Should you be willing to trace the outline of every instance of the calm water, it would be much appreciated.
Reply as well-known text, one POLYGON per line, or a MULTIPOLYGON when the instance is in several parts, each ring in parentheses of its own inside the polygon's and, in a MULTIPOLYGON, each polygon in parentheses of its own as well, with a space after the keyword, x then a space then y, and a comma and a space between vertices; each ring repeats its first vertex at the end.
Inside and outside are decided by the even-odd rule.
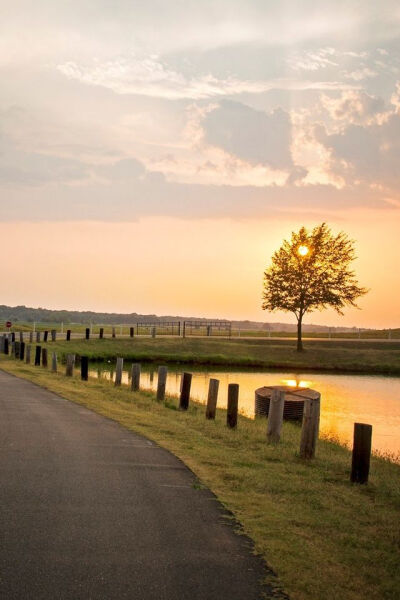
MULTIPOLYGON (((351 442, 354 422, 365 422, 373 425, 373 449, 400 455, 400 377, 324 374, 319 373, 295 374, 272 371, 227 371, 210 368, 210 370, 199 370, 192 367, 186 367, 187 371, 193 373, 191 397, 202 403, 206 402, 209 378, 220 379, 218 406, 226 407, 228 383, 238 383, 240 387, 239 407, 241 412, 250 417, 254 416, 254 392, 256 388, 266 385, 298 385, 315 389, 321 393, 321 433, 336 437, 342 442, 351 442)), ((157 367, 142 364, 141 387, 155 390, 157 385, 157 367)), ((168 366, 167 393, 179 395, 182 368, 168 366)), ((112 379, 114 375, 112 365, 91 364, 91 375, 112 379)), ((128 383, 128 372, 131 365, 124 365, 123 383, 128 383)))

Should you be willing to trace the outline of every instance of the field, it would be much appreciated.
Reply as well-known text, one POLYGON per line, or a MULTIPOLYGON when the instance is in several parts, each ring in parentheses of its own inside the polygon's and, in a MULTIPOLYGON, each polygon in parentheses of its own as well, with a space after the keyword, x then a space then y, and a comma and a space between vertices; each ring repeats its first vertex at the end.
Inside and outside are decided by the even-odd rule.
POLYGON ((54 374, 45 369, 26 365, 1 355, 0 367, 43 386, 149 437, 181 458, 196 474, 202 483, 212 490, 240 523, 244 531, 254 540, 255 548, 275 571, 292 600, 393 600, 398 597, 400 583, 399 556, 400 540, 398 524, 400 515, 400 466, 378 457, 372 457, 369 485, 354 485, 349 482, 350 452, 332 441, 320 439, 315 460, 304 462, 298 456, 300 427, 289 423, 284 424, 282 442, 278 446, 265 444, 266 423, 264 419, 253 421, 240 416, 237 431, 228 430, 225 424, 226 412, 219 409, 216 422, 204 420, 204 406, 192 403, 187 413, 178 411, 176 398, 169 398, 165 404, 157 403, 153 394, 148 392, 131 393, 125 385, 118 388, 106 381, 94 379, 84 383, 77 378, 66 378, 62 373, 54 374))
POLYGON ((171 362, 187 364, 266 368, 333 371, 385 374, 400 374, 400 342, 354 341, 331 340, 327 341, 306 341, 304 353, 297 353, 294 340, 281 340, 197 338, 156 338, 142 337, 113 339, 108 337, 102 340, 96 339, 87 340, 74 338, 69 342, 62 340, 53 343, 49 341, 46 347, 57 352, 62 359, 68 353, 87 356, 93 360, 113 360, 117 355, 129 360, 163 362, 171 362))

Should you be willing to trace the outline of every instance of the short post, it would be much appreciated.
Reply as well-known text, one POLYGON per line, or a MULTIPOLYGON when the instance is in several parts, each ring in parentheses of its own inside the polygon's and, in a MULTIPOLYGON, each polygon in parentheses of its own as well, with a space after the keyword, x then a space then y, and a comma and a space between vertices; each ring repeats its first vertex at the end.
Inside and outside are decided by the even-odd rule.
POLYGON ((9 353, 9 341, 7 337, 6 337, 4 341, 4 352, 7 356, 9 353))
POLYGON ((141 367, 139 363, 133 363, 131 369, 131 390, 134 391, 139 391, 140 387, 140 381, 141 367))
POLYGON ((31 343, 32 345, 33 341, 33 333, 31 330, 29 333, 29 343, 31 343))
POLYGON ((165 400, 166 383, 167 379, 167 367, 165 366, 159 366, 158 369, 157 395, 157 401, 162 402, 165 400))
POLYGON ((81 370, 81 380, 86 381, 88 380, 88 362, 89 364, 88 357, 86 356, 81 356, 80 362, 81 370))
POLYGON ((153 326, 151 332, 152 339, 153 338, 157 337, 156 336, 156 328, 157 327, 153 326))
POLYGON ((20 342, 20 360, 23 361, 25 356, 25 342, 21 341, 23 342, 20 342))
POLYGON ((48 332, 46 329, 44 332, 44 336, 43 341, 46 342, 48 341, 48 332))
POLYGON ((372 425, 359 423, 354 423, 353 449, 352 456, 351 481, 355 483, 363 484, 368 482, 369 471, 370 467, 371 446, 372 436, 372 425))
POLYGON ((85 339, 88 340, 89 340, 90 336, 90 328, 86 328, 85 331, 85 339))
POLYGON ((112 327, 112 338, 115 338, 116 336, 116 331, 115 327, 112 327))
POLYGON ((16 341, 14 344, 15 350, 15 358, 18 359, 19 359, 20 355, 20 342, 16 341))
POLYGON ((31 345, 27 345, 26 348, 26 355, 25 360, 26 364, 30 364, 31 362, 31 345))
POLYGON ((182 336, 184 339, 186 336, 186 321, 183 321, 182 336))
POLYGON ((208 397, 207 401, 206 414, 206 419, 210 420, 215 419, 218 394, 219 386, 219 380, 211 378, 209 381, 208 397))
POLYGON ((35 366, 40 366, 41 356, 41 346, 36 346, 35 351, 35 363, 34 361, 35 366))
POLYGON ((56 340, 56 335, 57 333, 56 329, 52 329, 51 332, 51 336, 52 342, 55 342, 56 340))
POLYGON ((45 368, 49 367, 48 366, 48 357, 47 348, 42 348, 42 366, 45 368))
POLYGON ((237 428, 238 410, 239 385, 233 383, 228 385, 228 394, 227 417, 227 426, 230 428, 237 428))
POLYGON ((120 386, 122 381, 123 362, 123 358, 121 357, 117 357, 116 366, 115 382, 115 386, 120 386))
POLYGON ((209 337, 211 334, 211 327, 209 324, 207 327, 207 336, 209 337))
POLYGON ((284 405, 285 399, 285 393, 277 389, 273 389, 270 401, 268 414, 267 435, 267 439, 268 443, 278 443, 280 440, 281 430, 283 422, 284 405))
POLYGON ((185 371, 182 375, 181 387, 179 407, 180 410, 187 410, 189 405, 191 385, 192 379, 192 374, 185 371))
POLYGON ((14 342, 15 342, 15 332, 11 332, 11 341, 14 342))
POLYGON ((19 341, 22 342, 24 341, 24 335, 22 331, 20 331, 19 334, 19 341))
POLYGON ((134 336, 134 327, 130 327, 130 337, 133 338, 134 336))
POLYGON ((314 458, 319 431, 320 409, 320 394, 315 398, 304 398, 303 418, 302 425, 300 448, 300 457, 304 459, 309 459, 314 458))
POLYGON ((16 354, 16 343, 17 342, 13 341, 11 343, 11 356, 15 358, 16 354))
POLYGON ((69 328, 66 333, 66 341, 70 341, 71 337, 71 331, 69 328))
POLYGON ((40 331, 37 331, 36 334, 36 342, 39 343, 41 338, 40 331))
POLYGON ((57 354, 56 352, 52 352, 52 366, 51 368, 52 372, 57 372, 57 354))
POLYGON ((100 328, 99 333, 99 339, 103 339, 104 337, 104 328, 100 328))
POLYGON ((67 354, 66 365, 66 376, 73 376, 74 365, 75 361, 75 355, 73 354, 67 354))

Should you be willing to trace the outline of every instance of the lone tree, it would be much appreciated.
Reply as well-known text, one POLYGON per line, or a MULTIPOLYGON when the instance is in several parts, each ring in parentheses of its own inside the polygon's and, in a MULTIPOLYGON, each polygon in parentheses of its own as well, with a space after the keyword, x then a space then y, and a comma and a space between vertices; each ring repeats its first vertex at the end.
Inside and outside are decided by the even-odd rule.
POLYGON ((280 310, 294 313, 297 319, 297 350, 302 352, 302 321, 305 314, 317 310, 333 307, 339 314, 343 314, 343 308, 350 305, 356 307, 355 299, 367 293, 367 289, 359 286, 354 273, 350 268, 350 264, 355 258, 354 243, 342 232, 334 236, 327 224, 323 223, 309 232, 304 226, 297 232, 292 232, 291 241, 285 240, 280 249, 272 256, 272 265, 264 272, 263 301, 262 308, 271 311, 280 310))

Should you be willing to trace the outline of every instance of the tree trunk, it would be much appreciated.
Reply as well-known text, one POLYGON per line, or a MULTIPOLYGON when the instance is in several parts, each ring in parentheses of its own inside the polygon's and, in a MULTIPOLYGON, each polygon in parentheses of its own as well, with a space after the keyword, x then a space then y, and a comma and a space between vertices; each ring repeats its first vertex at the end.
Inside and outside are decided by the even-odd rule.
POLYGON ((298 319, 297 326, 297 350, 298 352, 302 352, 303 351, 302 336, 302 317, 301 315, 298 319))

